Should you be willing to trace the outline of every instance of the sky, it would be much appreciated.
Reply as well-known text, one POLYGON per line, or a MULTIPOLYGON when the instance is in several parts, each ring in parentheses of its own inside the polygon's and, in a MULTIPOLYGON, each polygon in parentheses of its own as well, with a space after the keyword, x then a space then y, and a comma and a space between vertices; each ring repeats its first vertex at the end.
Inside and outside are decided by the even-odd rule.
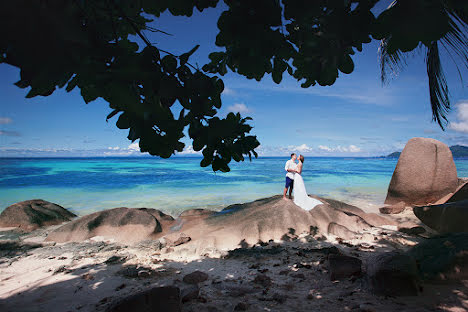
MULTIPOLYGON (((268 75, 260 82, 232 73, 222 77, 225 87, 222 97, 223 105, 218 114, 223 117, 230 111, 239 112, 244 116, 251 116, 252 134, 256 135, 261 144, 256 150, 261 156, 284 156, 294 152, 309 156, 349 156, 356 157, 379 156, 402 150, 406 142, 412 137, 431 137, 450 145, 468 145, 468 74, 465 68, 460 68, 463 81, 449 56, 442 50, 442 61, 451 94, 452 109, 448 116, 450 123, 444 132, 431 119, 428 84, 423 55, 415 55, 409 59, 409 65, 387 85, 381 85, 378 57, 378 40, 364 46, 363 52, 352 56, 355 66, 354 72, 348 75, 341 73, 335 84, 329 87, 313 86, 307 89, 300 88, 300 83, 285 74, 281 83, 277 86, 268 75)), ((24 98, 29 89, 21 89, 13 85, 19 78, 19 69, 5 64, 0 64, 0 157, 10 157, 141 156, 137 141, 133 143, 127 139, 127 130, 120 130, 115 125, 116 117, 106 122, 106 116, 112 111, 101 98, 86 105, 77 90, 68 93, 62 89, 47 97, 24 98)), ((149 40, 158 47, 177 55, 188 51, 197 44, 202 45, 189 61, 200 66, 208 62, 208 53, 222 50, 214 45, 217 30, 216 21, 224 7, 220 6, 194 15, 190 18, 164 14, 150 25, 173 34, 169 36, 159 33, 148 33, 149 40)), ((196 155, 191 147, 191 142, 185 137, 186 148, 180 155, 196 155)))

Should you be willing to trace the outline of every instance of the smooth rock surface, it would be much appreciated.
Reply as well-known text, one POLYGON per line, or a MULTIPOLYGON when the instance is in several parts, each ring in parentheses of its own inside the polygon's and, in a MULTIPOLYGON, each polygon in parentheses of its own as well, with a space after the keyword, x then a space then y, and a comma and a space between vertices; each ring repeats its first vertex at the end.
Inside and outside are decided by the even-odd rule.
POLYGON ((38 228, 46 226, 55 225, 68 221, 77 216, 64 208, 56 204, 40 199, 33 199, 16 203, 6 208, 0 215, 0 227, 17 227, 25 231, 32 231, 38 228))
POLYGON ((66 224, 53 231, 47 238, 48 241, 62 242, 77 241, 82 241, 96 236, 100 236, 120 242, 133 243, 145 240, 157 238, 162 235, 163 229, 168 229, 173 222, 173 218, 155 209, 143 208, 115 208, 113 209, 101 211, 87 215, 66 224))
POLYGON ((430 203, 434 203, 446 195, 455 191, 458 185, 458 180, 456 168, 453 159, 452 154, 448 146, 441 142, 433 139, 425 138, 413 138, 407 143, 400 156, 389 186, 385 203, 391 205, 402 201, 409 205, 422 205, 430 203))
POLYGON ((424 224, 440 233, 461 232, 468 232, 468 200, 461 200, 463 201, 449 202, 440 205, 418 206, 413 208, 414 213, 424 224))

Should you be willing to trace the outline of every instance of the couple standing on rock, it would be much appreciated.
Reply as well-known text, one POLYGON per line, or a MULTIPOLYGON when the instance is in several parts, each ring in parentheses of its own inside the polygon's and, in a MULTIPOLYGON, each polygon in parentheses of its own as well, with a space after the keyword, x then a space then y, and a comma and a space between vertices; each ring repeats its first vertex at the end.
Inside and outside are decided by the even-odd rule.
POLYGON ((293 153, 291 155, 291 159, 287 161, 285 165, 286 175, 286 182, 283 194, 283 199, 287 200, 286 194, 289 188, 289 199, 292 199, 292 194, 294 199, 294 203, 305 210, 311 210, 316 206, 323 203, 316 199, 309 197, 306 190, 302 174, 304 159, 304 155, 299 155, 298 159, 296 155, 297 154, 293 153), (296 163, 296 159, 300 160, 296 163))

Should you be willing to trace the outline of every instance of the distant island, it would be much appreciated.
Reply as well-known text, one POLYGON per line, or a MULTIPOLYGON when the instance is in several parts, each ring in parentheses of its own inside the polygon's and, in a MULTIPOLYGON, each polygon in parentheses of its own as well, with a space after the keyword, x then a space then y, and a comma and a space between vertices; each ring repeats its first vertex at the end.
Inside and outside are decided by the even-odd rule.
MULTIPOLYGON (((452 146, 451 145, 450 149, 454 158, 468 157, 468 146, 456 145, 452 146)), ((390 154, 384 157, 388 158, 399 158, 401 152, 394 152, 390 154)))

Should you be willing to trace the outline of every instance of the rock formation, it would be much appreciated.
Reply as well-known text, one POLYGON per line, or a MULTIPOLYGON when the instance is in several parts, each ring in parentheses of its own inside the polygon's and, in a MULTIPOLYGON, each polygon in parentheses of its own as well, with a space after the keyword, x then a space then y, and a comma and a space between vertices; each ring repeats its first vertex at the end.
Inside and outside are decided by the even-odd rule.
POLYGON ((25 231, 31 231, 41 227, 59 224, 70 220, 77 216, 64 208, 56 204, 39 199, 33 199, 16 203, 6 208, 0 215, 0 227, 17 227, 25 231))
POLYGON ((145 208, 122 208, 124 207, 101 211, 85 216, 66 224, 50 233, 46 240, 58 242, 81 241, 97 236, 113 239, 117 241, 130 243, 159 237, 164 229, 169 229, 174 220, 171 216, 166 215, 158 210, 145 208))
POLYGON ((458 183, 457 173, 451 152, 447 145, 437 140, 426 138, 412 138, 406 145, 399 159, 390 183, 385 203, 391 205, 402 201, 409 205, 422 205, 435 202, 446 195, 456 190, 458 183))
POLYGON ((459 232, 468 232, 468 199, 460 201, 450 202, 441 205, 419 206, 413 208, 414 213, 424 224, 440 233, 459 232))

